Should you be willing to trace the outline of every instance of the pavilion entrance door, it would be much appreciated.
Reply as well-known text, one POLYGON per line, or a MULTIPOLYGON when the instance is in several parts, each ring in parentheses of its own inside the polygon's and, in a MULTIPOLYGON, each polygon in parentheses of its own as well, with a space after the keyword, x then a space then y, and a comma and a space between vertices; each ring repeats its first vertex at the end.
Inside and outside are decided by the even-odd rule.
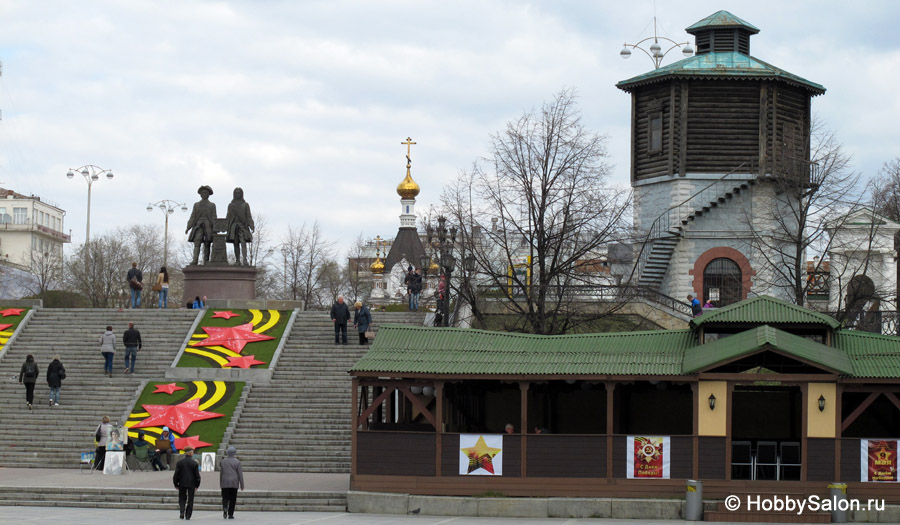
POLYGON ((731 474, 734 480, 799 480, 801 467, 802 417, 802 394, 799 386, 777 386, 737 385, 734 390, 732 399, 731 422, 732 453, 731 474))

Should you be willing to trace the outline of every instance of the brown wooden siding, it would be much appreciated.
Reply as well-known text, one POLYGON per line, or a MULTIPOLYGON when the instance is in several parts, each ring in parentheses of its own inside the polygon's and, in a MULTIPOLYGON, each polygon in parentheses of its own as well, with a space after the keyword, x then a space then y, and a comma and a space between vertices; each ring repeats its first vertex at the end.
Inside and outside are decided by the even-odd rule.
POLYGON ((807 481, 834 481, 835 451, 834 439, 823 439, 809 438, 806 445, 808 453, 807 472, 807 481))
POLYGON ((357 470, 358 474, 375 475, 408 476, 435 476, 435 434, 431 433, 375 432, 358 431, 357 436, 357 470))
MULTIPOLYGON (((521 435, 503 436, 503 454, 502 477, 521 477, 521 435)), ((451 477, 460 477, 459 472, 459 434, 446 433, 442 435, 441 468, 442 476, 451 477)), ((465 477, 479 477, 477 476, 461 476, 465 477)))
POLYGON ((797 162, 792 160, 805 161, 809 156, 809 123, 810 95, 804 90, 783 85, 774 86, 777 94, 775 98, 774 133, 774 153, 777 165, 776 174, 789 174, 789 170, 796 169, 797 162))
POLYGON ((606 477, 606 436, 586 436, 545 434, 527 436, 526 459, 526 472, 528 477, 571 477, 602 478, 606 477))
POLYGON ((670 478, 675 479, 688 479, 693 477, 693 438, 690 436, 672 436, 670 439, 671 448, 670 453, 670 478))
POLYGON ((690 85, 690 91, 688 100, 687 161, 687 173, 727 173, 743 163, 748 163, 745 167, 755 167, 759 155, 760 83, 735 81, 692 81, 690 85))
POLYGON ((671 89, 669 83, 662 83, 643 87, 639 90, 634 98, 634 122, 632 132, 632 136, 634 168, 634 179, 639 180, 665 175, 669 173, 670 148, 672 144, 671 130, 673 103, 671 89), (650 118, 656 115, 662 115, 662 149, 650 152, 650 118))
POLYGON ((726 473, 726 438, 722 437, 699 437, 699 450, 698 455, 699 477, 703 480, 724 480, 726 473))
POLYGON ((860 455, 860 439, 843 438, 841 445, 841 481, 846 482, 859 482, 861 478, 860 455))

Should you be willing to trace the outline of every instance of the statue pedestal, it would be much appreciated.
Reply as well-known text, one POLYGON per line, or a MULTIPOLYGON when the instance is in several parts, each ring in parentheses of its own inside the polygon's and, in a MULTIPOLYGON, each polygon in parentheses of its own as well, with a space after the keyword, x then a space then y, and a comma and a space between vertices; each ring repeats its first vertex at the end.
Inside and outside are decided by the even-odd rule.
POLYGON ((257 275, 257 269, 253 266, 201 265, 190 265, 183 268, 184 280, 184 302, 193 301, 195 297, 206 297, 210 300, 256 300, 255 287, 257 275))

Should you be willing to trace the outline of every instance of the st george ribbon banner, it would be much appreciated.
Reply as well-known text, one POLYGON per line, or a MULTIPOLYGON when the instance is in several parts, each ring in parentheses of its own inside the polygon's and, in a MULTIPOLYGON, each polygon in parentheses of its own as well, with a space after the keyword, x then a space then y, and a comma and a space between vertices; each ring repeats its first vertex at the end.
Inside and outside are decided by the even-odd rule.
POLYGON ((898 482, 898 440, 860 439, 861 482, 898 482))
POLYGON ((666 436, 651 437, 645 436, 627 436, 627 460, 626 471, 628 479, 670 479, 670 438, 666 436))

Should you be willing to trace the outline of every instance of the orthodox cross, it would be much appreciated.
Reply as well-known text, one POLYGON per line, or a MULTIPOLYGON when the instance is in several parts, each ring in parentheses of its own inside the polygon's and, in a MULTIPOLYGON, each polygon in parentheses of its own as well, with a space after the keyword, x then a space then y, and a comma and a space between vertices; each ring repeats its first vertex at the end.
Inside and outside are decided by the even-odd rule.
POLYGON ((407 168, 410 168, 411 164, 411 159, 410 155, 411 151, 411 145, 415 145, 417 143, 412 141, 410 137, 408 137, 405 142, 401 142, 402 145, 407 145, 408 149, 407 156, 406 155, 407 161, 407 168))

